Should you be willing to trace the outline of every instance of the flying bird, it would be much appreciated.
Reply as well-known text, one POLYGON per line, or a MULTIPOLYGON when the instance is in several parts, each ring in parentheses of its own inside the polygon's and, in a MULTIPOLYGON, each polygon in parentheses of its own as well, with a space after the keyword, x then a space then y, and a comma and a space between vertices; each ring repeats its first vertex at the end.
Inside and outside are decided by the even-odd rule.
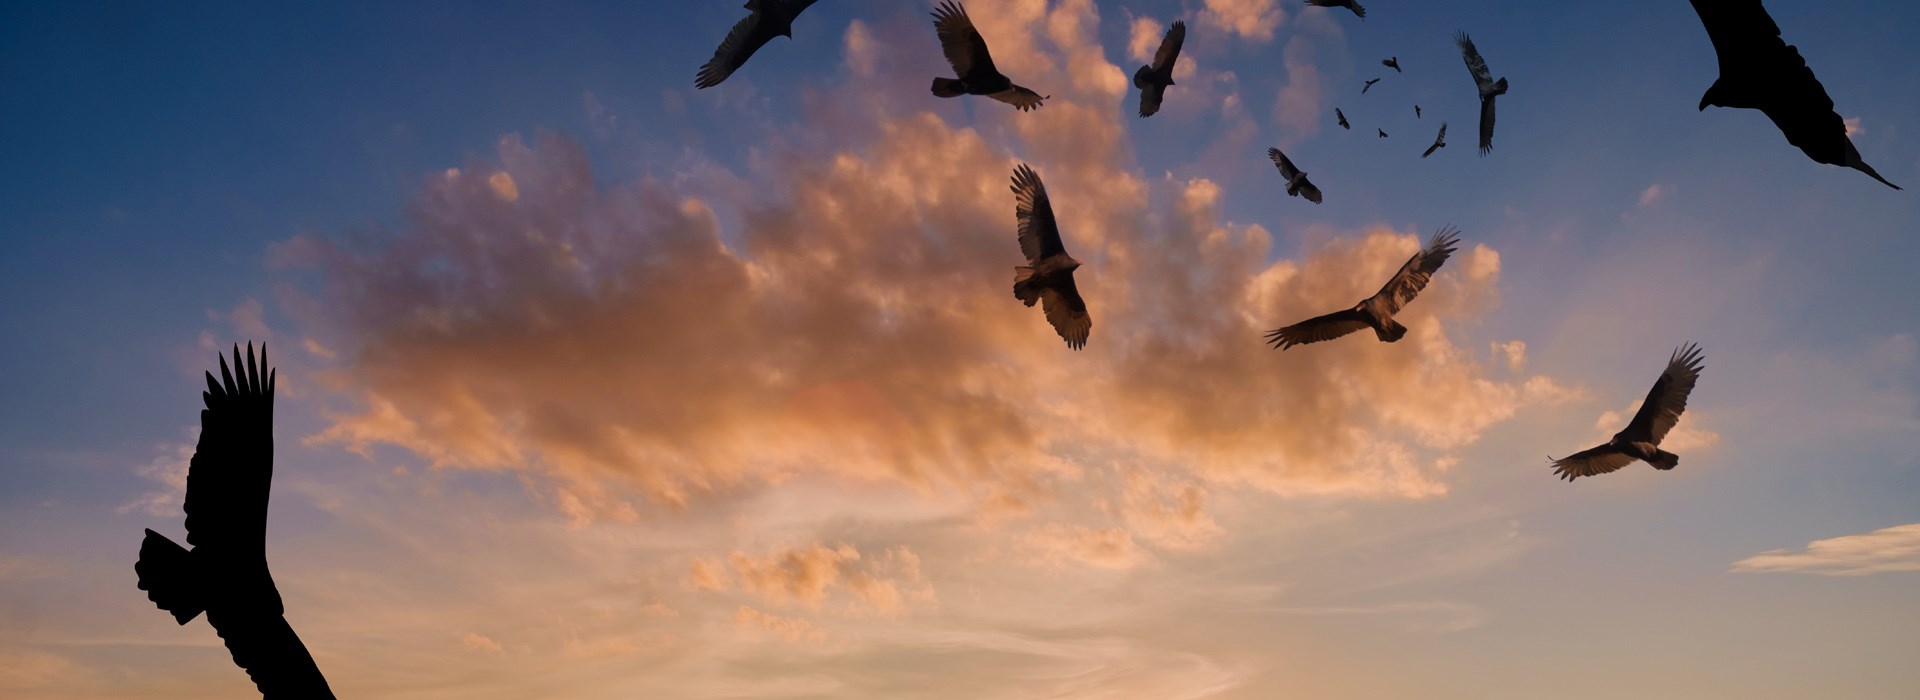
POLYGON ((791 39, 791 25, 794 19, 816 0, 748 0, 745 6, 751 13, 735 24, 709 61, 701 67, 696 76, 696 88, 703 89, 720 84, 739 68, 759 49, 777 36, 785 36, 791 39))
POLYGON ((1460 31, 1456 40, 1462 52, 1464 60, 1475 82, 1480 99, 1479 142, 1480 155, 1484 156, 1490 151, 1495 120, 1495 97, 1505 93, 1508 88, 1507 80, 1503 77, 1496 81, 1492 80, 1490 71, 1473 43, 1466 33, 1460 31))
POLYGON ((1048 321, 1072 350, 1082 349, 1087 341, 1092 323, 1085 304, 1074 283, 1073 272, 1082 265, 1066 253, 1044 185, 1032 169, 1023 164, 1015 168, 1011 188, 1016 196, 1016 216, 1018 223, 1018 241, 1031 266, 1017 266, 1013 290, 1015 296, 1029 307, 1040 301, 1048 321))
POLYGON ((1336 117, 1338 125, 1345 129, 1351 129, 1349 122, 1339 108, 1336 108, 1336 117))
POLYGON ((1773 121, 1790 143, 1816 162, 1853 168, 1897 190, 1901 188, 1886 180, 1864 161, 1848 136, 1844 121, 1834 110, 1834 103, 1795 46, 1784 43, 1779 29, 1759 0, 1691 0, 1718 55, 1720 75, 1702 96, 1698 110, 1711 106, 1758 109, 1773 121))
POLYGON ((1364 94, 1370 89, 1372 85, 1380 81, 1380 78, 1374 78, 1376 79, 1366 80, 1363 86, 1362 94, 1364 94))
POLYGON ((1269 148, 1268 154, 1287 183, 1287 193, 1291 196, 1301 196, 1315 204, 1322 203, 1322 192, 1308 180, 1305 172, 1300 170, 1280 151, 1276 148, 1269 148))
POLYGON ((1179 55, 1187 28, 1183 21, 1176 21, 1165 34, 1151 65, 1143 65, 1134 73, 1133 84, 1141 90, 1140 103, 1140 117, 1152 116, 1160 108, 1166 87, 1174 84, 1173 75, 1174 65, 1179 55))
POLYGON ((1402 72, 1397 60, 1397 56, 1396 56, 1382 61, 1382 64, 1387 67, 1393 68, 1397 73, 1402 72))
POLYGON ((220 360, 221 382, 207 372, 201 433, 188 470, 184 503, 189 550, 148 528, 135 567, 139 588, 148 592, 149 599, 184 625, 203 612, 230 652, 235 663, 246 671, 264 697, 334 697, 314 661, 284 617, 283 605, 267 566, 265 540, 273 457, 272 420, 276 373, 269 367, 263 345, 257 362, 250 342, 242 365, 239 347, 234 347, 232 372, 223 356, 220 360))
POLYGON ((1381 342, 1396 342, 1407 334, 1407 328, 1392 318, 1427 285, 1431 278, 1456 249, 1458 231, 1449 225, 1436 233, 1424 248, 1406 261, 1400 269, 1378 292, 1349 309, 1324 315, 1268 332, 1265 341, 1281 351, 1297 345, 1331 340, 1366 328, 1372 328, 1381 342))
POLYGON ((1437 150, 1446 146, 1444 139, 1446 134, 1447 124, 1443 121, 1435 140, 1433 144, 1423 153, 1422 158, 1426 158, 1437 150))
POLYGON ((1378 136, 1380 138, 1387 138, 1388 134, 1382 129, 1377 128, 1378 136))
POLYGON ((1306 0, 1307 5, 1311 6, 1326 7, 1344 7, 1350 10, 1358 17, 1364 19, 1366 14, 1365 9, 1355 0, 1306 0))
POLYGON ((1418 119, 1422 117, 1422 112, 1420 106, 1416 104, 1414 107, 1416 114, 1416 118, 1418 119))
POLYGON ((1556 475, 1569 481, 1584 476, 1593 476, 1617 471, 1637 460, 1645 461, 1656 469, 1671 470, 1678 465, 1679 456, 1657 447, 1680 418, 1703 367, 1701 352, 1696 344, 1689 343, 1675 350, 1665 369, 1656 381, 1629 424, 1604 444, 1552 461, 1556 475))
POLYGON ((1021 111, 1037 109, 1046 98, 1031 90, 1013 83, 995 68, 986 43, 972 23, 963 6, 948 0, 933 11, 934 25, 944 54, 958 78, 933 78, 931 90, 935 96, 946 98, 967 94, 982 95, 1014 106, 1021 111))

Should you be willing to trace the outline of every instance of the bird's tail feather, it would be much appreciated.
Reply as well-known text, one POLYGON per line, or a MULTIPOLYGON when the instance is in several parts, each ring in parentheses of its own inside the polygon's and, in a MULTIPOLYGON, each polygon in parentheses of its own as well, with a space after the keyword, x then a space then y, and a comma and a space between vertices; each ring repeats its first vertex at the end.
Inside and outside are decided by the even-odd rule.
POLYGON ((1652 460, 1648 462, 1657 469, 1664 470, 1670 470, 1675 468, 1680 460, 1677 454, 1663 450, 1656 450, 1652 460))
POLYGON ((173 615, 179 624, 184 625, 202 612, 205 606, 188 551, 176 543, 148 528, 135 566, 139 589, 148 591, 148 598, 162 609, 173 615))
POLYGON ((1013 289, 1015 297, 1031 307, 1039 300, 1041 290, 1029 283, 1034 274, 1034 268, 1024 266, 1016 267, 1016 276, 1013 289))
POLYGON ((1396 342, 1404 337, 1408 331, 1407 327, 1397 321, 1389 319, 1386 326, 1382 328, 1376 329, 1377 338, 1382 341, 1391 343, 1396 342))
POLYGON ((966 94, 961 80, 953 78, 935 77, 932 82, 931 91, 935 96, 945 98, 955 97, 966 94))

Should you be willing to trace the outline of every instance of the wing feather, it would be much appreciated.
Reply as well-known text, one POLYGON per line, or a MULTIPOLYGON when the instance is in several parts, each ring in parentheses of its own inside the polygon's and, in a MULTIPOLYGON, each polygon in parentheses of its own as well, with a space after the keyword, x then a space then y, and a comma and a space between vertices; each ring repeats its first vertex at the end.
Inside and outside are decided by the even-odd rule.
POLYGON ((1156 52, 1152 65, 1155 72, 1164 72, 1170 75, 1172 67, 1179 55, 1183 44, 1186 31, 1186 26, 1183 21, 1176 21, 1165 34, 1161 43, 1156 52))
POLYGON ((1458 240, 1458 229, 1448 225, 1436 233, 1425 247, 1409 258, 1395 275, 1374 296, 1384 301, 1389 314, 1398 312, 1421 292, 1433 276, 1455 251, 1458 240))
POLYGON ((958 77, 966 77, 978 70, 993 73, 997 73, 986 43, 973 24, 963 5, 947 0, 934 10, 936 34, 941 44, 943 53, 958 77))
POLYGON ((1083 349, 1090 334, 1091 320, 1085 303, 1072 279, 1069 275, 1062 283, 1042 289, 1041 299, 1046 318, 1071 349, 1078 350, 1083 349))
POLYGON ((1292 346, 1320 342, 1341 337, 1369 327, 1364 315, 1352 308, 1319 316, 1288 326, 1265 333, 1266 342, 1278 349, 1285 350, 1292 346))
POLYGON ((720 84, 745 63, 755 52, 772 38, 772 34, 758 31, 764 11, 756 6, 754 11, 736 23, 716 50, 712 58, 698 70, 695 88, 702 89, 720 84))
POLYGON ((224 357, 220 358, 221 380, 216 382, 211 373, 207 373, 208 390, 203 396, 206 407, 201 413, 202 427, 194 455, 190 462, 185 499, 187 542, 196 547, 205 547, 229 557, 264 558, 266 516, 272 471, 272 443, 271 426, 275 378, 271 368, 263 381, 259 367, 265 364, 265 346, 261 347, 260 363, 253 360, 253 346, 249 344, 244 365, 237 344, 234 349, 234 367, 240 374, 237 382, 224 357))
POLYGON ((1020 111, 1027 111, 1035 109, 1042 105, 1046 98, 1027 88, 1014 84, 1011 89, 987 95, 991 98, 1014 106, 1020 111))
POLYGON ((1677 423, 1686 408, 1689 397, 1703 368, 1703 356, 1697 344, 1690 343, 1675 350, 1667 366, 1648 393, 1641 406, 1623 433, 1632 440, 1651 442, 1657 445, 1677 423))
POLYGON ((1470 38, 1465 32, 1458 32, 1456 42, 1462 53, 1463 58, 1478 89, 1482 94, 1491 89, 1494 81, 1487 65, 1470 38))
POLYGON ((1557 476, 1569 481, 1584 476, 1589 477, 1616 471, 1632 463, 1636 459, 1607 444, 1603 444, 1551 462, 1557 476))
POLYGON ((1021 164, 1015 169, 1011 187, 1016 196, 1016 216, 1018 223, 1018 237, 1023 253, 1030 263, 1037 264, 1045 258, 1065 253, 1047 192, 1039 176, 1028 166, 1021 164))

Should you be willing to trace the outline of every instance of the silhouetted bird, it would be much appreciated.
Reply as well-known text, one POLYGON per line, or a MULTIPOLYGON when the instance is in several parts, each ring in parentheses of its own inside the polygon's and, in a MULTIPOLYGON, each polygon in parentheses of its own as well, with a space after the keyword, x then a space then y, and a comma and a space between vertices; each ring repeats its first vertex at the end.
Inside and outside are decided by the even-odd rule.
POLYGON ((1161 105, 1165 88, 1175 84, 1173 79, 1174 65, 1178 57, 1184 40, 1185 26, 1184 21, 1176 21, 1165 34, 1151 65, 1142 65, 1136 72, 1133 78, 1134 85, 1141 90, 1140 103, 1140 116, 1144 118, 1157 112, 1161 105))
POLYGON ((272 416, 276 374, 267 365, 264 345, 257 365, 250 342, 243 366, 238 345, 234 349, 234 374, 221 357, 222 382, 207 373, 201 433, 188 470, 185 503, 188 550, 148 528, 135 566, 139 589, 183 626, 203 612, 230 652, 235 663, 247 672, 261 693, 267 698, 333 698, 331 691, 312 658, 285 619, 282 602, 268 570, 265 551, 266 522, 272 474, 272 416))
POLYGON ((1301 196, 1310 201, 1317 204, 1322 202, 1322 192, 1308 180, 1305 172, 1300 170, 1280 151, 1276 148, 1269 148, 1268 154, 1287 183, 1287 193, 1291 196, 1301 196))
POLYGON ((1349 309, 1324 315, 1268 332, 1266 342, 1283 351, 1294 345, 1313 343, 1337 338, 1365 328, 1372 328, 1382 342, 1396 342, 1407 334, 1407 328, 1392 318, 1425 287, 1431 278, 1454 251, 1458 232, 1449 225, 1434 235, 1425 248, 1413 255, 1377 293, 1349 309))
POLYGON ((1364 19, 1366 11, 1359 3, 1354 0, 1306 0, 1307 5, 1311 6, 1326 7, 1344 7, 1351 10, 1356 16, 1364 19))
POLYGON ((1592 476, 1616 471, 1638 460, 1645 461, 1658 470, 1670 470, 1677 466, 1679 456, 1657 447, 1680 418, 1703 367, 1701 353, 1697 345, 1690 343, 1675 350, 1667 366, 1646 397, 1630 423, 1604 444, 1552 461, 1556 475, 1569 481, 1582 476, 1592 476))
POLYGON ((1036 109, 1047 98, 1012 82, 995 68, 986 43, 972 23, 963 6, 947 0, 932 13, 937 34, 945 56, 959 78, 933 78, 931 90, 935 96, 946 98, 967 94, 987 96, 1014 106, 1021 111, 1036 109))
POLYGON ((1388 134, 1382 129, 1377 129, 1379 139, 1380 138, 1387 138, 1388 134))
POLYGON ((709 61, 699 69, 696 79, 696 87, 702 89, 718 85, 743 65, 760 48, 777 36, 785 36, 791 39, 791 25, 794 19, 816 0, 748 0, 745 6, 751 13, 735 24, 709 61))
POLYGON ((1367 80, 1363 86, 1362 94, 1364 94, 1370 89, 1372 85, 1380 81, 1380 78, 1374 78, 1376 79, 1367 80))
POLYGON ((1508 88, 1507 80, 1503 77, 1497 81, 1492 80, 1490 71, 1467 34, 1462 32, 1457 35, 1457 43, 1462 52, 1464 60, 1476 84, 1481 106, 1480 110, 1479 149, 1482 156, 1490 151, 1495 120, 1495 97, 1505 93, 1508 88))
POLYGON ((1336 108, 1336 117, 1338 125, 1344 129, 1351 129, 1349 122, 1339 108, 1336 108))
POLYGON ((1014 170, 1011 189, 1015 193, 1019 243, 1031 266, 1017 266, 1013 294, 1029 307, 1041 301, 1048 322, 1073 350, 1083 349, 1090 333, 1091 318, 1074 282, 1073 271, 1082 265, 1066 253, 1044 185, 1032 169, 1022 163, 1014 170))
POLYGON ((1416 119, 1422 118, 1422 112, 1420 106, 1416 104, 1414 108, 1416 112, 1416 119))
POLYGON ((1433 144, 1423 153, 1422 158, 1426 158, 1437 150, 1446 146, 1444 141, 1447 129, 1447 124, 1443 121, 1435 140, 1433 144))
POLYGON ((1758 109, 1776 124, 1787 139, 1815 162, 1854 168, 1893 188, 1900 189, 1864 162, 1849 137, 1843 119, 1834 110, 1834 103, 1795 46, 1784 43, 1779 29, 1759 0, 1692 0, 1718 55, 1720 75, 1704 94, 1698 108, 1709 106, 1758 109))
POLYGON ((1402 72, 1397 60, 1397 56, 1396 56, 1382 61, 1382 64, 1387 67, 1393 68, 1397 73, 1402 72))

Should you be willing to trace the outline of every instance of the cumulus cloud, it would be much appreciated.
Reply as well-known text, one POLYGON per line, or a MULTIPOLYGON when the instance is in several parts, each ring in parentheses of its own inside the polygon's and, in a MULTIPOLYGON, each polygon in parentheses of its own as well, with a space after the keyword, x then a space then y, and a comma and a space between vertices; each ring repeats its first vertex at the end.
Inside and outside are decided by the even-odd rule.
POLYGON ((1845 135, 1850 138, 1859 135, 1864 134, 1864 129, 1861 125, 1861 117, 1853 117, 1844 119, 1845 135))
POLYGON ((1054 564, 1075 564, 1116 569, 1132 568, 1150 562, 1151 555, 1138 546, 1128 531, 1119 527, 1095 528, 1079 525, 1053 523, 1025 535, 1023 539, 1029 558, 1035 561, 1054 564))
POLYGON ((1205 6, 1201 13, 1203 20, 1232 34, 1257 43, 1271 40, 1277 28, 1285 20, 1285 13, 1276 0, 1205 0, 1205 6))
POLYGON ((164 516, 176 516, 180 514, 187 483, 187 477, 198 438, 199 426, 189 427, 189 437, 185 442, 162 444, 156 448, 157 456, 147 464, 134 468, 135 474, 159 484, 160 488, 147 492, 135 500, 119 506, 115 511, 122 514, 138 510, 151 515, 164 516))
POLYGON ((804 619, 784 617, 767 613, 742 605, 736 611, 733 621, 736 628, 746 631, 754 631, 768 633, 792 643, 810 642, 817 643, 826 641, 827 636, 826 632, 804 619))
POLYGON ((1813 541, 1803 550, 1775 549, 1733 563, 1732 571, 1746 573, 1797 573, 1833 576, 1862 576, 1881 573, 1920 571, 1920 522, 1886 528, 1870 532, 1813 541))
POLYGON ((1287 82, 1278 93, 1274 109, 1275 118, 1298 137, 1310 136, 1317 132, 1321 123, 1331 115, 1331 109, 1323 103, 1323 81, 1314 58, 1314 41, 1306 36, 1295 36, 1287 42, 1282 59, 1287 82))
MULTIPOLYGON (((932 587, 923 580, 918 556, 905 546, 889 549, 877 557, 863 558, 858 548, 844 543, 829 547, 819 542, 796 548, 757 556, 736 550, 726 559, 732 574, 723 573, 721 564, 711 559, 694 560, 688 581, 691 588, 721 592, 735 587, 773 606, 802 606, 818 610, 834 590, 843 589, 867 611, 894 617, 906 611, 908 602, 931 603, 938 600, 932 587)), ((850 604, 847 609, 850 614, 861 614, 863 609, 850 604)))
POLYGON ((1128 58, 1134 61, 1150 63, 1164 35, 1165 27, 1160 21, 1148 16, 1138 16, 1133 18, 1129 28, 1128 58))
POLYGON ((502 653, 504 649, 500 644, 485 636, 468 631, 461 639, 462 645, 471 650, 495 654, 502 653))
POLYGON ((1644 189, 1639 196, 1638 201, 1638 206, 1643 208, 1651 206, 1659 202, 1670 192, 1671 187, 1656 183, 1644 189))

